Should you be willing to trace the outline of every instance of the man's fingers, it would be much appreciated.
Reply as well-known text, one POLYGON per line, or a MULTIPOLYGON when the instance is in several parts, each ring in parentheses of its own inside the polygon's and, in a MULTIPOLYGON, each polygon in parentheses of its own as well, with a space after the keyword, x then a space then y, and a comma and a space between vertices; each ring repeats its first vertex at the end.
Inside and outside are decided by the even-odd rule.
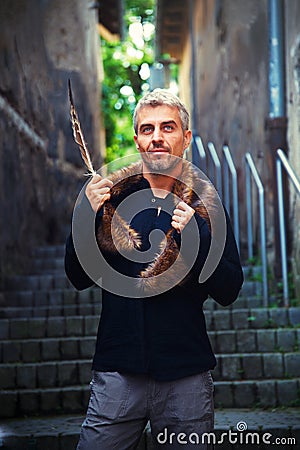
POLYGON ((171 225, 176 231, 180 233, 183 230, 184 226, 178 222, 173 220, 171 223, 171 225))
POLYGON ((104 202, 110 199, 110 191, 113 185, 112 181, 106 178, 102 178, 99 174, 96 174, 91 180, 88 184, 86 188, 86 195, 94 211, 97 212, 104 202))
POLYGON ((181 232, 190 220, 195 212, 193 208, 192 208, 184 202, 179 202, 173 212, 172 220, 171 225, 179 232, 181 232))
POLYGON ((179 209, 176 207, 173 212, 173 215, 181 217, 185 215, 186 212, 184 210, 180 209, 179 209))
POLYGON ((110 187, 110 189, 113 185, 113 182, 110 180, 106 178, 101 178, 100 175, 96 174, 88 184, 87 186, 88 186, 94 189, 104 187, 110 187))
POLYGON ((182 210, 180 211, 185 211, 190 208, 191 208, 188 204, 182 201, 181 201, 177 204, 176 209, 182 210))
POLYGON ((105 187, 96 188, 98 189, 92 189, 94 190, 92 192, 94 196, 102 195, 106 194, 110 192, 110 187, 109 187, 103 186, 105 187))

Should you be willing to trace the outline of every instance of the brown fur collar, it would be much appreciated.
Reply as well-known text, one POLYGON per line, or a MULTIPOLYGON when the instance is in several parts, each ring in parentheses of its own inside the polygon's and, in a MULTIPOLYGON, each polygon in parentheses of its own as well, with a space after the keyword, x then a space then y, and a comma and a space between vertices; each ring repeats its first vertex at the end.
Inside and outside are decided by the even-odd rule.
MULTIPOLYGON (((111 253, 116 253, 118 248, 130 252, 130 250, 139 248, 141 244, 140 238, 138 234, 116 211, 116 205, 124 198, 139 189, 140 184, 143 177, 141 161, 119 170, 108 177, 115 183, 111 190, 111 196, 110 201, 105 203, 103 209, 103 217, 97 233, 97 239, 99 247, 103 251, 111 253)), ((198 173, 194 167, 183 159, 182 181, 176 180, 174 184, 172 192, 194 209, 201 216, 205 219, 210 227, 210 217, 216 207, 215 192, 214 188, 210 182, 200 178, 198 173), (195 192, 195 188, 198 193, 202 193, 200 199, 195 192), (207 209, 204 205, 209 205, 209 212, 207 209)), ((168 271, 168 277, 173 276, 178 279, 177 272, 172 273, 172 266, 178 257, 178 266, 184 268, 184 262, 180 260, 179 249, 173 235, 175 230, 171 227, 166 236, 166 245, 161 245, 160 252, 152 263, 144 270, 140 273, 139 284, 144 290, 153 289, 155 285, 156 281, 155 277, 170 268, 170 274, 168 271)))

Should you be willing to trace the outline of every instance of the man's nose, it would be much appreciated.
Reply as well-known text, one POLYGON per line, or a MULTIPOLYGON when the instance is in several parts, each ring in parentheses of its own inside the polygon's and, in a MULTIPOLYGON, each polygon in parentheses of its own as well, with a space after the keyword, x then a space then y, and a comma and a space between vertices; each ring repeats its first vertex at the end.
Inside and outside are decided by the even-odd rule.
POLYGON ((163 139, 162 132, 160 128, 161 127, 155 127, 153 133, 153 138, 152 136, 153 141, 158 142, 156 141, 161 142, 163 139))

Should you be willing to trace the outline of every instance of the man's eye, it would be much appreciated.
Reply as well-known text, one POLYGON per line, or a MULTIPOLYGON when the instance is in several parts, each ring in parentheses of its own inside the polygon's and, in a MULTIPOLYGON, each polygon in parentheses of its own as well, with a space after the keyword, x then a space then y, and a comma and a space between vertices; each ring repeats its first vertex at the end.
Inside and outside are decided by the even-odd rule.
POLYGON ((173 130, 173 126, 171 125, 165 125, 164 129, 167 131, 172 131, 173 130))
POLYGON ((151 132, 152 130, 152 128, 150 127, 144 127, 146 128, 142 128, 142 133, 145 133, 146 134, 151 132))

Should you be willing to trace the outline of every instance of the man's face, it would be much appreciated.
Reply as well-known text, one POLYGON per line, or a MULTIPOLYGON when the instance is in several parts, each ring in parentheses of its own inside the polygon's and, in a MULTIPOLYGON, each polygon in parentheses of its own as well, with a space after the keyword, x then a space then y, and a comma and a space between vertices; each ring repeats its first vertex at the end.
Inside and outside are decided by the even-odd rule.
POLYGON ((143 161, 147 168, 153 171, 166 172, 178 164, 179 160, 177 157, 182 158, 184 151, 189 145, 191 138, 191 130, 183 131, 179 114, 177 107, 163 106, 148 106, 142 107, 137 116, 137 125, 138 129, 137 134, 134 138, 137 148, 141 154, 143 161))

